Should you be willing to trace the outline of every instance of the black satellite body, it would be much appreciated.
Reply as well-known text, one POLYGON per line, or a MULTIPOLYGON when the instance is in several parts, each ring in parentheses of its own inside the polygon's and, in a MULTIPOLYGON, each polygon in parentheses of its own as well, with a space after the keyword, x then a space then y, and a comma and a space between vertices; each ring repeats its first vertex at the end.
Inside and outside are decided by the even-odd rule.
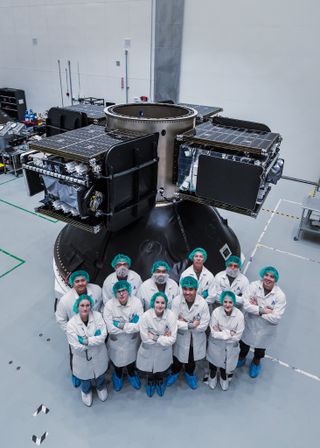
POLYGON ((30 195, 44 191, 44 197, 36 211, 69 224, 60 232, 55 245, 54 254, 56 278, 65 279, 69 273, 80 268, 89 271, 92 280, 101 285, 111 271, 111 260, 118 253, 125 253, 133 259, 132 267, 145 279, 149 277, 152 264, 159 259, 167 261, 172 267, 171 277, 177 280, 188 263, 188 252, 196 247, 204 247, 208 253, 207 267, 215 274, 224 268, 226 258, 231 254, 241 255, 240 245, 235 235, 213 205, 251 216, 257 215, 273 183, 281 177, 284 162, 279 157, 281 137, 262 124, 242 121, 216 116, 220 108, 205 108, 206 114, 202 114, 190 106, 146 103, 115 105, 106 108, 106 127, 92 125, 43 139, 30 145, 32 151, 25 155, 22 161, 30 195))

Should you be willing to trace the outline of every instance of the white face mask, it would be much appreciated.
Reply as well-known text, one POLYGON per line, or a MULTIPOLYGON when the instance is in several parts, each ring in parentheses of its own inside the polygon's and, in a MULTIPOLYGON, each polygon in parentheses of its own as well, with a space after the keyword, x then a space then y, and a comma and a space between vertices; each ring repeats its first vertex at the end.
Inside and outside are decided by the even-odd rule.
POLYGON ((152 276, 156 284, 162 285, 166 283, 168 279, 168 274, 160 273, 162 274, 156 273, 155 272, 152 276))
POLYGON ((227 267, 226 270, 226 274, 231 277, 233 278, 237 277, 238 273, 239 273, 239 269, 232 269, 227 267))
POLYGON ((128 275, 129 269, 125 266, 121 266, 116 269, 116 274, 118 278, 126 278, 128 275))

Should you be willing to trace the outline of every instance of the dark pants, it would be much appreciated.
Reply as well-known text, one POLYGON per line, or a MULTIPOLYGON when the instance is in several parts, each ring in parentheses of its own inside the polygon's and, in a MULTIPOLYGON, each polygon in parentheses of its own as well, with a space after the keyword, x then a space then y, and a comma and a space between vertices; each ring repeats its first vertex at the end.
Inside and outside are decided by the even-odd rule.
POLYGON ((135 362, 134 362, 124 367, 120 367, 114 366, 115 372, 118 378, 121 378, 123 374, 123 369, 126 368, 127 370, 128 375, 131 377, 136 375, 135 364, 135 362))
MULTIPOLYGON (((216 376, 218 367, 209 362, 210 373, 210 377, 213 378, 216 376)), ((223 380, 226 380, 227 378, 226 370, 222 368, 220 368, 220 375, 223 380)), ((229 377, 231 376, 230 374, 229 377)))
POLYGON ((146 375, 148 384, 149 383, 162 383, 167 374, 167 370, 165 370, 165 371, 153 373, 154 372, 150 372, 140 371, 141 373, 146 375))
MULTIPOLYGON (((250 349, 250 346, 246 344, 242 341, 240 339, 240 350, 239 359, 245 359, 250 349)), ((254 348, 254 361, 260 362, 260 359, 264 358, 266 349, 262 348, 254 348)))
MULTIPOLYGON (((91 391, 92 387, 92 381, 90 380, 81 380, 81 389, 83 393, 87 394, 91 391)), ((101 375, 95 379, 96 387, 96 389, 100 391, 100 390, 104 389, 106 385, 105 380, 105 374, 104 374, 102 375, 101 375)))
POLYGON ((173 363, 171 367, 171 372, 172 374, 176 374, 180 372, 183 366, 184 365, 185 371, 186 373, 190 375, 194 375, 195 365, 194 357, 193 352, 193 346, 190 346, 189 356, 188 359, 188 363, 185 364, 181 363, 174 355, 173 359, 173 363))

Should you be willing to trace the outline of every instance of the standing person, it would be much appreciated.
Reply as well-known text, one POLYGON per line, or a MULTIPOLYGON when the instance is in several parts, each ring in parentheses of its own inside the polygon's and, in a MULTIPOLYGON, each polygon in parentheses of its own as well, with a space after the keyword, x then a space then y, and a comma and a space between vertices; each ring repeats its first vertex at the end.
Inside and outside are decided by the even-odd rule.
POLYGON ((251 345, 254 349, 254 356, 249 369, 249 374, 251 378, 256 378, 259 374, 261 370, 261 360, 265 355, 266 348, 268 348, 276 334, 277 327, 285 310, 286 304, 286 300, 285 295, 278 285, 279 275, 277 269, 271 266, 266 266, 260 272, 261 280, 256 281, 251 283, 245 293, 244 297, 245 327, 240 344, 240 351, 238 367, 243 366, 251 345))
POLYGON ((128 281, 130 283, 132 290, 132 295, 136 296, 139 288, 142 282, 140 275, 134 271, 130 269, 131 263, 131 259, 127 255, 121 254, 117 254, 113 259, 111 265, 115 272, 107 276, 103 284, 102 291, 103 304, 105 305, 107 301, 113 298, 113 292, 112 288, 117 281, 124 280, 128 281))
POLYGON ((109 336, 107 343, 108 351, 111 360, 114 366, 114 371, 112 375, 113 386, 116 391, 122 390, 124 380, 123 375, 124 368, 126 368, 130 385, 135 389, 140 389, 141 383, 139 378, 136 372, 135 365, 139 343, 139 320, 143 313, 142 305, 139 299, 131 295, 131 286, 125 279, 114 283, 113 290, 114 297, 106 303, 103 314, 104 319, 106 323, 109 336))
MULTIPOLYGON (((94 300, 93 310, 100 311, 102 300, 101 287, 95 284, 89 283, 90 279, 89 274, 83 270, 73 271, 69 277, 68 282, 71 289, 65 294, 59 300, 55 314, 56 320, 63 332, 66 333, 67 324, 70 319, 74 315, 74 311, 73 307, 76 300, 78 299, 80 295, 85 294, 89 295, 94 300)), ((72 374, 72 382, 75 387, 79 387, 80 381, 72 374)), ((71 359, 72 355, 70 350, 70 366, 72 361, 71 359)))
POLYGON ((210 335, 208 340, 207 359, 209 362, 210 375, 208 381, 208 386, 212 389, 216 388, 217 380, 217 369, 220 368, 220 376, 219 380, 222 390, 226 391, 229 386, 229 379, 236 368, 240 350, 239 345, 239 341, 242 335, 244 328, 244 317, 242 312, 236 308, 236 295, 231 291, 222 291, 220 298, 220 306, 213 311, 210 320, 210 335))
POLYGON ((181 280, 182 293, 173 300, 172 309, 178 320, 178 330, 177 339, 174 348, 174 356, 170 374, 168 378, 167 385, 171 385, 175 383, 184 364, 185 372, 185 378, 187 383, 191 389, 196 389, 198 385, 195 373, 195 361, 203 359, 206 355, 206 331, 210 318, 209 309, 206 300, 197 293, 198 283, 196 279, 188 275, 181 280))
POLYGON ((91 406, 92 402, 92 380, 94 379, 98 396, 101 401, 105 401, 108 395, 105 380, 105 374, 108 367, 108 356, 105 341, 107 334, 105 323, 100 313, 96 311, 93 311, 94 301, 89 295, 81 294, 73 306, 75 315, 68 322, 66 331, 68 340, 73 354, 72 361, 72 369, 76 377, 80 379, 81 395, 83 403, 87 406, 91 406))
POLYGON ((166 388, 166 373, 172 362, 172 347, 176 340, 177 334, 177 321, 173 312, 167 308, 168 302, 167 296, 161 292, 156 292, 152 297, 150 303, 150 309, 143 314, 140 320, 140 326, 141 344, 138 351, 137 360, 137 366, 139 370, 147 373, 147 377, 146 392, 149 397, 152 397, 156 389, 159 396, 163 396, 166 388))
POLYGON ((204 265, 207 259, 207 253, 205 249, 201 248, 196 248, 190 253, 188 257, 193 264, 189 267, 181 274, 180 283, 184 277, 190 276, 197 280, 198 286, 197 294, 201 295, 209 304, 213 303, 213 297, 209 297, 209 291, 213 291, 214 285, 214 276, 204 265))
POLYGON ((170 266, 164 261, 157 261, 153 264, 151 272, 152 277, 143 282, 139 289, 138 293, 138 297, 142 302, 145 310, 148 310, 150 307, 150 302, 153 295, 157 292, 164 292, 168 299, 168 307, 171 308, 171 304, 174 297, 178 295, 179 291, 179 288, 177 284, 174 280, 169 278, 170 266))
POLYGON ((243 296, 244 292, 249 285, 249 281, 245 275, 241 273, 242 262, 240 258, 232 254, 226 261, 226 269, 215 275, 214 290, 209 290, 209 295, 214 297, 215 302, 218 306, 220 303, 220 297, 222 292, 227 290, 233 292, 236 296, 236 302, 237 306, 242 306, 243 302, 243 296))

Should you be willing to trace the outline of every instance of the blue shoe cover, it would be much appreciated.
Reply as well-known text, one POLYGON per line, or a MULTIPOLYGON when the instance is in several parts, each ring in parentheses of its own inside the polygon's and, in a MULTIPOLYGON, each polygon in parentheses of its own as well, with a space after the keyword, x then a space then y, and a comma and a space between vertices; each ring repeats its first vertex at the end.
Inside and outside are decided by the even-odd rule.
POLYGON ((72 383, 75 388, 79 387, 81 383, 81 380, 75 376, 73 374, 72 376, 72 383))
POLYGON ((249 376, 252 378, 256 378, 259 374, 261 370, 261 364, 257 365, 252 362, 249 369, 249 376))
POLYGON ((239 357, 238 363, 237 361, 237 366, 235 367, 240 368, 245 365, 246 360, 245 358, 241 359, 239 357))
POLYGON ((177 380, 179 375, 179 373, 175 374, 169 374, 166 381, 166 385, 169 386, 173 385, 177 380))
POLYGON ((152 397, 154 395, 155 389, 155 384, 154 382, 150 382, 148 381, 146 385, 146 392, 148 396, 148 397, 152 397))
POLYGON ((158 381, 156 385, 156 389, 159 396, 162 397, 164 395, 166 388, 167 385, 165 380, 158 381))
POLYGON ((119 378, 116 374, 117 373, 113 372, 112 377, 112 381, 114 390, 118 392, 119 391, 122 389, 124 380, 123 381, 123 377, 119 378))
POLYGON ((128 375, 128 380, 130 384, 134 389, 139 390, 141 387, 141 383, 140 378, 136 375, 132 376, 128 375))
POLYGON ((197 383, 197 379, 195 375, 190 375, 186 373, 185 374, 185 379, 189 387, 194 390, 197 389, 198 385, 197 383))

